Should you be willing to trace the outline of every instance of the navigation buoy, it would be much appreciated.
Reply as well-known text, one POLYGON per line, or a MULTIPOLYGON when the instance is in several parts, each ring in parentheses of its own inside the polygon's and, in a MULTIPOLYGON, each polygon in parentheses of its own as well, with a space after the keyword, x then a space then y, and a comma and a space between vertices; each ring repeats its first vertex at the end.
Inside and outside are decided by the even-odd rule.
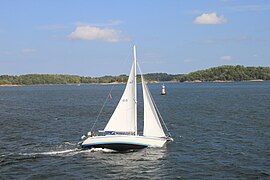
POLYGON ((162 88, 161 95, 166 95, 165 86, 163 83, 162 88))

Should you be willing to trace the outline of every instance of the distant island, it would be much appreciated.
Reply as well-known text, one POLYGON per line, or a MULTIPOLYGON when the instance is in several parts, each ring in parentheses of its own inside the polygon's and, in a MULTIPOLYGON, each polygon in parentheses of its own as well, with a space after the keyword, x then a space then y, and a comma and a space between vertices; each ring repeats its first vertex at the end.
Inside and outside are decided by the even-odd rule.
MULTIPOLYGON (((186 74, 175 74, 175 75, 164 73, 151 73, 143 75, 148 82, 168 81, 175 82, 217 82, 240 81, 266 81, 270 80, 270 67, 246 67, 239 65, 234 66, 228 65, 221 66, 197 71, 186 74)), ((41 85, 74 84, 79 84, 102 83, 125 83, 129 77, 126 75, 113 76, 93 77, 86 77, 74 75, 47 74, 46 74, 29 74, 25 75, 16 76, 6 75, 0 75, 0 85, 15 85, 41 85)), ((138 77, 138 81, 140 82, 140 77, 138 77)))

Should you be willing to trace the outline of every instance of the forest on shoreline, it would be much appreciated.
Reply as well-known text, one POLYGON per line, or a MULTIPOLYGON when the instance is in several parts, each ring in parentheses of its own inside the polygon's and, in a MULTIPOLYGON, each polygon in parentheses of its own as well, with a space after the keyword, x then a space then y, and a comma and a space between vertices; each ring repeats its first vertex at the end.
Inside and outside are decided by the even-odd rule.
MULTIPOLYGON (((239 65, 234 66, 228 65, 223 66, 215 67, 204 70, 197 71, 186 74, 175 74, 175 75, 164 73, 154 73, 144 74, 144 78, 149 82, 169 81, 176 82, 199 82, 228 81, 248 81, 257 80, 270 81, 270 67, 246 67, 239 65)), ((93 77, 87 77, 75 75, 49 74, 27 74, 25 75, 16 76, 6 75, 0 75, 0 85, 39 85, 70 84, 79 84, 102 83, 125 83, 129 77, 126 75, 113 76, 93 77)), ((138 82, 140 82, 140 76, 138 76, 138 82)))

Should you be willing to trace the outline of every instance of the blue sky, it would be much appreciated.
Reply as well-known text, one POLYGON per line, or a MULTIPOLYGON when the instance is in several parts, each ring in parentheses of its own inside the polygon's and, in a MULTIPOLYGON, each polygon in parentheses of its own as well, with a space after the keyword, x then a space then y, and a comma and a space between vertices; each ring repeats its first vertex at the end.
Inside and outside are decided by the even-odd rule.
POLYGON ((64 74, 71 74, 87 76, 95 76, 128 74, 132 59, 132 47, 135 43, 137 47, 137 58, 144 73, 157 72, 164 72, 174 74, 185 73, 222 65, 270 66, 270 0, 171 0, 167 1, 161 0, 138 0, 134 1, 120 0, 78 0, 74 1, 68 0, 30 0, 18 1, 1 0, 0 5, 0 74, 17 75, 35 73, 64 74))

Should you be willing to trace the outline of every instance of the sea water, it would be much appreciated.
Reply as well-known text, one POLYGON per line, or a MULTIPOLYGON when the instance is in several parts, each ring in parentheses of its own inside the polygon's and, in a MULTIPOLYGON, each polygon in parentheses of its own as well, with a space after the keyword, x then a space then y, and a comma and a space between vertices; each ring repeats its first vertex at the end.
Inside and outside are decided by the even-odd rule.
MULTIPOLYGON (((150 84, 149 88, 174 140, 161 149, 148 148, 135 152, 121 153, 110 150, 95 149, 87 150, 80 150, 76 144, 80 141, 80 137, 91 129, 95 121, 97 121, 95 129, 103 129, 114 110, 124 89, 124 85, 39 86, 0 87, 0 179, 135 179, 258 179, 270 179, 270 82, 233 82, 231 83, 165 83, 167 95, 161 96, 161 84, 150 84), (99 113, 111 89, 113 88, 111 95, 101 113, 99 113)), ((138 113, 139 129, 142 130, 143 108, 141 90, 139 86, 138 101, 138 113)))

